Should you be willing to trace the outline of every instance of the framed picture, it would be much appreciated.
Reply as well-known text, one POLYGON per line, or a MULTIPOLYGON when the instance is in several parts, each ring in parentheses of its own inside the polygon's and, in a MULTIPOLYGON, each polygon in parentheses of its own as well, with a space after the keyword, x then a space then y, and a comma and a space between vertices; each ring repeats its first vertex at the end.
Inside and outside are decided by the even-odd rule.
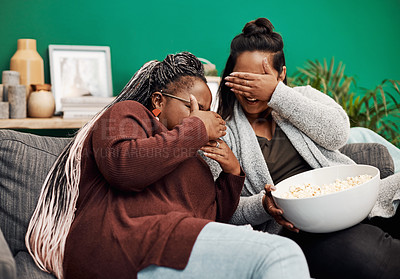
POLYGON ((52 90, 54 94, 56 103, 56 113, 61 111, 61 98, 88 96, 105 97, 113 97, 112 76, 111 69, 110 48, 107 46, 89 46, 67 45, 49 45, 49 55, 52 90))

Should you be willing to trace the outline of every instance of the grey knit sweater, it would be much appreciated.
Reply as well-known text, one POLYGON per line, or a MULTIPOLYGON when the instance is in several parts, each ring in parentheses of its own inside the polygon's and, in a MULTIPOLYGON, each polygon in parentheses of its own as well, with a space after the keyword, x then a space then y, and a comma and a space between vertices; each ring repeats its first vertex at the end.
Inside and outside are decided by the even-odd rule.
MULTIPOLYGON (((355 164, 352 160, 337 150, 346 144, 350 129, 349 120, 345 111, 330 97, 309 86, 291 88, 280 82, 276 88, 268 105, 273 109, 272 116, 275 121, 287 136, 294 147, 312 168, 318 168, 344 164, 355 164)), ((255 133, 242 110, 240 104, 236 102, 232 118, 227 121, 227 133, 223 139, 232 150, 246 174, 246 180, 238 207, 230 222, 239 225, 250 224, 254 226, 258 225, 263 231, 276 232, 279 227, 272 217, 266 213, 262 205, 262 200, 264 193, 264 185, 273 183, 256 137, 255 133)), ((400 175, 393 175, 381 181, 381 189, 378 200, 369 217, 376 216, 391 217, 395 212, 394 201, 400 199, 400 175)), ((207 159, 206 160, 216 178, 222 170, 215 160, 207 159)))

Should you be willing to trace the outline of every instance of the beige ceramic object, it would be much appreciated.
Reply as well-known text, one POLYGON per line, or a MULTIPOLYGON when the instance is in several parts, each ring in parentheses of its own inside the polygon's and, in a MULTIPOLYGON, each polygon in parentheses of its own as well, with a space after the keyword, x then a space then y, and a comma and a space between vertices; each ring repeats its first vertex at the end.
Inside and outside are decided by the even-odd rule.
POLYGON ((53 116, 55 108, 55 101, 54 97, 52 93, 48 91, 40 90, 41 91, 36 91, 32 92, 29 96, 28 103, 28 116, 34 118, 49 118, 53 116))
POLYGON ((9 108, 10 118, 15 119, 21 119, 26 118, 27 114, 27 107, 26 90, 26 86, 24 85, 9 85, 7 91, 8 96, 9 108))
POLYGON ((12 57, 10 63, 10 69, 14 71, 18 71, 20 74, 20 84, 25 85, 27 89, 27 96, 28 96, 31 83, 32 84, 44 84, 44 71, 43 60, 39 54, 36 49, 36 40, 32 39, 19 39, 17 45, 17 49, 16 53, 12 57))

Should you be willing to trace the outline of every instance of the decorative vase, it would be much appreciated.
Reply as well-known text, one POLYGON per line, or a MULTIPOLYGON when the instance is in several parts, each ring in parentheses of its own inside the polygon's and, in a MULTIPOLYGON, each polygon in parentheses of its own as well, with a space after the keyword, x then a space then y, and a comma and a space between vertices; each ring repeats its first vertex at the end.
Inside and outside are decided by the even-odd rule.
POLYGON ((43 60, 39 54, 36 49, 36 39, 18 39, 17 45, 17 49, 16 53, 12 57, 10 63, 10 69, 14 71, 18 71, 20 74, 20 84, 25 85, 27 90, 26 96, 27 98, 30 91, 30 84, 44 84, 44 71, 43 60))
POLYGON ((33 92, 30 93, 28 100, 28 116, 34 118, 49 118, 53 116, 55 109, 55 100, 53 95, 50 91, 51 89, 50 85, 32 85, 33 92))
POLYGON ((15 119, 26 118, 26 89, 25 85, 11 85, 9 86, 8 87, 8 94, 9 108, 10 118, 15 119))

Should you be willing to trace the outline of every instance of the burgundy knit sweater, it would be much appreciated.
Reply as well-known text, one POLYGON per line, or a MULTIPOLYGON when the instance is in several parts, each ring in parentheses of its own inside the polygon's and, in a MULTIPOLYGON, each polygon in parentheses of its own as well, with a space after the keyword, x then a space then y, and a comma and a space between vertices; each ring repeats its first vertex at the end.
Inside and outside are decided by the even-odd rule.
POLYGON ((205 126, 196 116, 184 119, 182 124, 169 131, 142 105, 133 101, 124 101, 116 104, 103 114, 94 127, 85 142, 82 154, 82 171, 75 219, 71 227, 66 243, 64 259, 64 277, 76 279, 83 278, 135 278, 140 270, 152 264, 184 270, 196 238, 204 226, 211 221, 228 222, 237 206, 245 177, 222 173, 215 184, 208 166, 197 153, 198 149, 208 142, 205 126))

